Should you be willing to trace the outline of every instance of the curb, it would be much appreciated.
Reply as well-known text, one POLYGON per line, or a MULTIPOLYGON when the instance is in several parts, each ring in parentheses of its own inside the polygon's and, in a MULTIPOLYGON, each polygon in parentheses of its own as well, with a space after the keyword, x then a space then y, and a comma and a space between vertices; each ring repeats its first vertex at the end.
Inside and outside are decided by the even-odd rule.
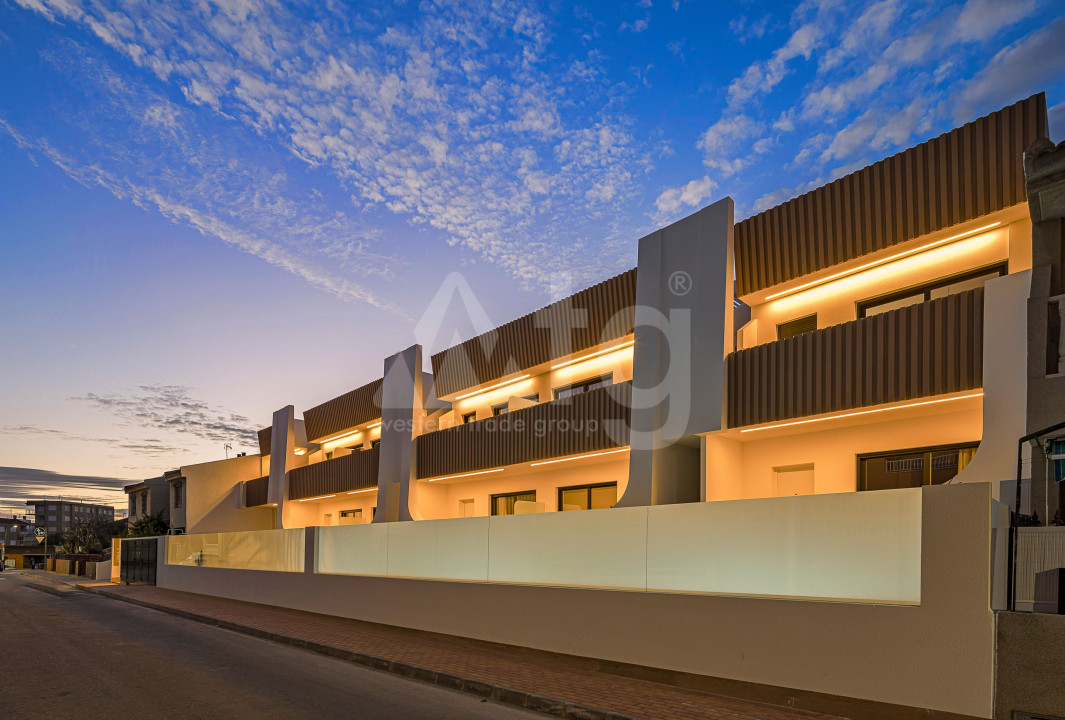
MULTIPOLYGON (((348 650, 313 641, 299 639, 247 625, 182 610, 137 599, 109 593, 99 588, 77 585, 77 590, 136 605, 186 619, 255 637, 303 649, 355 663, 370 668, 468 693, 499 702, 562 718, 571 718, 575 720, 643 720, 637 717, 527 692, 375 656, 348 650)), ((68 594, 37 588, 55 594, 68 594)))
POLYGON ((58 597, 65 597, 70 595, 74 591, 70 590, 62 590, 52 585, 45 583, 40 583, 28 581, 23 583, 23 586, 30 588, 58 597))

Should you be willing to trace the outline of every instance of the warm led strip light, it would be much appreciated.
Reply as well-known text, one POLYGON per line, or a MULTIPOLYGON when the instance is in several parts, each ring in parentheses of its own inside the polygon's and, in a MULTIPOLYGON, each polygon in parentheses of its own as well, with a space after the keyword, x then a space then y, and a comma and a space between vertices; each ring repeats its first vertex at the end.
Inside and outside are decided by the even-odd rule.
POLYGON ((537 466, 551 464, 607 455, 630 451, 629 447, 619 449, 581 455, 531 463, 530 466, 537 466))
POLYGON ((789 295, 851 275, 906 257, 928 250, 1001 225, 1001 220, 993 223, 977 228, 881 259, 867 263, 857 267, 839 272, 811 282, 767 296, 765 302, 789 295))
POLYGON ((499 472, 503 471, 506 468, 496 468, 494 469, 466 473, 456 475, 431 478, 426 481, 431 482, 453 479, 485 474, 499 472))
POLYGON ((361 434, 364 430, 357 430, 343 434, 330 438, 319 440, 319 444, 331 443, 361 434))
POLYGON ((336 496, 336 494, 329 495, 316 497, 306 498, 297 501, 302 502, 312 501, 331 498, 336 496))
POLYGON ((356 494, 363 493, 372 492, 377 490, 377 488, 368 488, 370 489, 366 489, 353 491, 348 492, 347 494, 356 494))
POLYGON ((625 348, 634 345, 635 340, 631 340, 620 345, 602 350, 579 358, 575 358, 558 364, 552 365, 550 369, 558 369, 576 363, 625 348))
POLYGON ((483 393, 509 385, 531 377, 530 373, 523 376, 509 380, 504 381, 486 388, 479 389, 469 393, 456 397, 455 400, 461 400, 471 396, 483 393))
POLYGON ((925 401, 869 410, 860 411, 826 417, 795 421, 770 425, 761 427, 744 429, 740 430, 741 433, 747 433, 825 421, 902 409, 980 397, 984 394, 979 392, 968 395, 925 401))
POLYGON ((367 426, 365 430, 370 430, 381 426, 383 422, 379 421, 377 422, 367 426))

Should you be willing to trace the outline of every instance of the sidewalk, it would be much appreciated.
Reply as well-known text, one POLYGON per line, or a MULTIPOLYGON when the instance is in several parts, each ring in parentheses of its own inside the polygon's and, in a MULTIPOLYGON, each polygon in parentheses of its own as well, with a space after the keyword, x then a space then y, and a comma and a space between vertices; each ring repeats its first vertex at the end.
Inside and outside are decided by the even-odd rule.
POLYGON ((595 669, 592 662, 528 649, 502 647, 475 641, 334 617, 147 586, 129 586, 92 582, 79 582, 80 589, 249 634, 302 647, 384 670, 560 716, 590 720, 620 720, 631 717, 659 720, 830 720, 831 716, 726 697, 608 673, 595 669))

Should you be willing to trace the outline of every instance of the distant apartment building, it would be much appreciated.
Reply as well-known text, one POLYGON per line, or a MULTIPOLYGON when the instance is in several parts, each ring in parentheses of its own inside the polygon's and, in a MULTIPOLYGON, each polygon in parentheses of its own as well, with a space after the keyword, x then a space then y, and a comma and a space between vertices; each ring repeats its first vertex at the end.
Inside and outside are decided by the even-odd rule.
POLYGON ((6 547, 11 547, 35 542, 33 535, 34 524, 31 520, 15 518, 0 518, 0 540, 6 547))
POLYGON ((80 520, 99 522, 113 522, 115 518, 115 511, 112 506, 60 500, 33 500, 25 503, 34 508, 35 526, 44 527, 49 535, 66 532, 73 522, 80 520))

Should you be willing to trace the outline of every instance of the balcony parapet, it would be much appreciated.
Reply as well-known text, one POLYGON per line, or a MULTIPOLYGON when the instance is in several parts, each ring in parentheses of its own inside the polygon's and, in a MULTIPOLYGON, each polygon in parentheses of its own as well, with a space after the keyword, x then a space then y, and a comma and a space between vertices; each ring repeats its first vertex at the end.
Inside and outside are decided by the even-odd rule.
POLYGON ((249 507, 262 506, 268 504, 269 476, 264 476, 244 482, 245 498, 245 506, 249 507))
POLYGON ((739 427, 975 389, 982 387, 984 289, 976 289, 910 306, 735 352, 729 355, 726 362, 728 427, 739 427))
POLYGON ((518 410, 502 415, 424 434, 415 439, 417 478, 429 478, 628 446, 631 396, 631 383, 626 382, 518 410))
POLYGON ((293 500, 356 490, 375 488, 378 482, 379 446, 365 450, 359 450, 347 455, 294 469, 288 473, 288 499, 293 500))

